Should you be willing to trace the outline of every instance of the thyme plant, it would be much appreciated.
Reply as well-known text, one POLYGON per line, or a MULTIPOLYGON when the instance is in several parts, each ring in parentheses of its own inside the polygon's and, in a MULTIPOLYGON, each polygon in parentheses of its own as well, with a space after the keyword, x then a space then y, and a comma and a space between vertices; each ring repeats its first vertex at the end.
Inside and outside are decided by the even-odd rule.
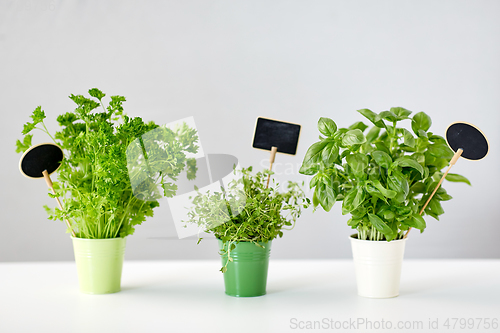
POLYGON ((297 219, 301 215, 302 209, 309 207, 310 201, 305 195, 298 183, 289 181, 284 192, 279 192, 280 184, 266 188, 267 176, 273 172, 266 170, 252 174, 252 167, 234 171, 238 178, 229 183, 227 187, 219 192, 209 193, 198 193, 193 199, 194 205, 188 215, 187 223, 195 223, 205 232, 214 234, 216 238, 221 239, 224 245, 220 255, 227 254, 228 259, 221 271, 226 272, 228 262, 232 260, 230 253, 235 247, 236 242, 250 242, 262 248, 262 243, 266 243, 278 237, 283 237, 283 230, 290 230, 294 228, 297 219))

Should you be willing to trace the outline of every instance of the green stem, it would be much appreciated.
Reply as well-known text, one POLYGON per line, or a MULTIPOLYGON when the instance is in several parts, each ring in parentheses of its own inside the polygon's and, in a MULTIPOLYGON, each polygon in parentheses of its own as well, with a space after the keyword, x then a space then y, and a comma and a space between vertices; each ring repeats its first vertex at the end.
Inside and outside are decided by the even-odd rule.
POLYGON ((393 133, 391 137, 390 144, 390 148, 389 150, 392 156, 394 157, 394 151, 393 153, 394 147, 394 143, 397 139, 397 133, 396 122, 393 122, 393 133))
POLYGON ((106 112, 106 110, 103 104, 101 99, 99 99, 100 104, 103 109, 104 112, 106 112))
POLYGON ((42 120, 42 124, 45 130, 43 131, 47 133, 45 134, 48 134, 50 138, 51 138, 54 143, 56 143, 56 142, 55 140, 49 132, 45 125, 43 121, 42 120))
MULTIPOLYGON (((113 238, 116 238, 122 225, 124 220, 128 213, 128 209, 131 203, 134 198, 133 193, 132 195, 131 193, 130 198, 124 210, 124 212, 121 220, 115 233, 113 238)), ((142 209, 142 204, 141 207, 142 209)), ((143 203, 144 205, 144 202, 143 203)))

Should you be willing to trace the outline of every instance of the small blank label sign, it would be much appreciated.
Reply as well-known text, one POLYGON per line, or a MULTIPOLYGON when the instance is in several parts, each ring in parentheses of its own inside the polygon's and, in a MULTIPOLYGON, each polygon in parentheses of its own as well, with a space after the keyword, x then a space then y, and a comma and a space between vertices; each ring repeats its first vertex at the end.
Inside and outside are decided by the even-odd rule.
POLYGON ((481 131, 472 125, 465 123, 458 122, 450 125, 446 132, 446 139, 451 149, 456 152, 460 147, 463 151, 461 157, 471 160, 479 160, 483 158, 487 155, 489 147, 488 142, 486 138, 481 131))
POLYGON ((257 120, 254 138, 252 147, 259 149, 271 150, 272 146, 277 147, 277 152, 294 155, 296 154, 297 148, 301 127, 300 125, 273 120, 259 117, 257 120))
POLYGON ((20 162, 20 171, 26 176, 30 178, 43 178, 43 171, 47 170, 48 174, 51 174, 59 168, 64 157, 63 153, 60 147, 54 144, 48 143, 37 145, 30 148, 22 155, 20 162))

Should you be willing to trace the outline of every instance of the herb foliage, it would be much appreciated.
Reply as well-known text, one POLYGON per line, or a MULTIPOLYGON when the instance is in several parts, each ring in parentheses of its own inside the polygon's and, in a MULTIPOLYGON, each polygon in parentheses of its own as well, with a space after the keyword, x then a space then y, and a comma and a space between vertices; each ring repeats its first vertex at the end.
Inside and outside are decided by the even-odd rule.
POLYGON ((302 209, 309 207, 310 201, 305 195, 299 184, 289 181, 285 192, 279 192, 280 187, 279 183, 272 187, 266 188, 267 176, 274 173, 268 170, 252 174, 252 167, 234 171, 239 177, 235 180, 231 181, 225 189, 221 188, 221 192, 205 193, 199 192, 193 199, 193 206, 188 215, 187 223, 195 223, 207 233, 211 233, 225 243, 220 255, 227 254, 228 261, 221 269, 222 273, 226 271, 228 262, 232 260, 230 253, 238 242, 251 242, 257 246, 263 247, 260 243, 266 243, 278 237, 283 237, 283 230, 290 230, 294 228, 297 219, 301 215, 302 209))
MULTIPOLYGON (((316 209, 319 205, 326 211, 330 211, 336 201, 342 201, 342 214, 352 214, 347 224, 357 230, 359 239, 368 240, 388 240, 401 239, 410 227, 418 229, 422 232, 426 227, 426 221, 418 214, 443 175, 442 169, 447 166, 454 154, 447 144, 444 138, 429 131, 432 123, 431 118, 422 111, 410 117, 412 112, 401 107, 395 107, 378 114, 367 109, 357 110, 374 125, 370 128, 362 122, 357 122, 347 128, 338 128, 335 122, 328 118, 319 118, 318 127, 321 134, 320 141, 315 143, 308 149, 299 172, 306 175, 314 176, 310 182, 310 187, 314 189, 313 204, 316 209), (397 126, 401 122, 409 119, 413 133, 406 128, 397 126)), ((441 202, 452 198, 441 186, 426 208, 424 213, 438 220, 440 215, 444 213, 441 202)), ((457 174, 447 174, 447 181, 470 183, 465 177, 457 174)))
MULTIPOLYGON (((32 121, 25 124, 22 132, 24 139, 16 141, 17 153, 26 151, 32 144, 32 131, 37 128, 48 134, 55 143, 62 147, 65 157, 58 172, 58 181, 54 182, 57 197, 62 198, 64 210, 45 208, 51 220, 60 220, 69 219, 77 237, 94 239, 123 237, 133 234, 135 227, 153 215, 153 209, 159 206, 159 187, 163 188, 163 195, 169 197, 174 196, 177 188, 174 182, 181 171, 187 167, 188 179, 194 178, 196 171, 196 160, 186 158, 186 153, 196 153, 198 149, 196 131, 185 124, 173 130, 159 126, 153 122, 144 122, 140 117, 130 118, 123 113, 124 96, 112 96, 107 108, 103 103, 104 93, 94 88, 89 90, 90 98, 73 94, 68 97, 76 103, 76 110, 58 116, 57 120, 62 129, 51 136, 44 123, 45 113, 39 105, 31 114, 32 121), (132 188, 127 167, 127 146, 153 129, 155 134, 151 141, 158 143, 148 148, 148 157, 155 168, 138 187, 136 191, 132 188), (164 167, 154 166, 161 162, 165 163, 164 167)), ((135 176, 145 171, 136 169, 135 176)))

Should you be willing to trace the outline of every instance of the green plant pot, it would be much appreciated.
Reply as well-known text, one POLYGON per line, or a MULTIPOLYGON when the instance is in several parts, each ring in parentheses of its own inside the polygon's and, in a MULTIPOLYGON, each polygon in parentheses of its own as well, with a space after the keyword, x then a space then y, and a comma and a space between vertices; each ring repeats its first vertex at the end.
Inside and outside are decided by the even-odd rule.
MULTIPOLYGON (((266 295, 266 290, 269 258, 272 241, 266 243, 258 243, 264 247, 263 249, 250 242, 240 242, 236 244, 236 248, 229 252, 233 261, 228 263, 227 270, 224 274, 225 292, 228 295, 238 297, 252 297, 266 295)), ((227 253, 221 256, 222 265, 226 265, 227 253)), ((223 250, 223 242, 219 239, 219 248, 223 250)), ((227 242, 224 248, 227 248, 227 242)))
POLYGON ((102 294, 115 293, 121 291, 121 278, 125 247, 126 242, 125 238, 99 239, 85 239, 72 237, 79 282, 81 292, 89 294, 102 294))

